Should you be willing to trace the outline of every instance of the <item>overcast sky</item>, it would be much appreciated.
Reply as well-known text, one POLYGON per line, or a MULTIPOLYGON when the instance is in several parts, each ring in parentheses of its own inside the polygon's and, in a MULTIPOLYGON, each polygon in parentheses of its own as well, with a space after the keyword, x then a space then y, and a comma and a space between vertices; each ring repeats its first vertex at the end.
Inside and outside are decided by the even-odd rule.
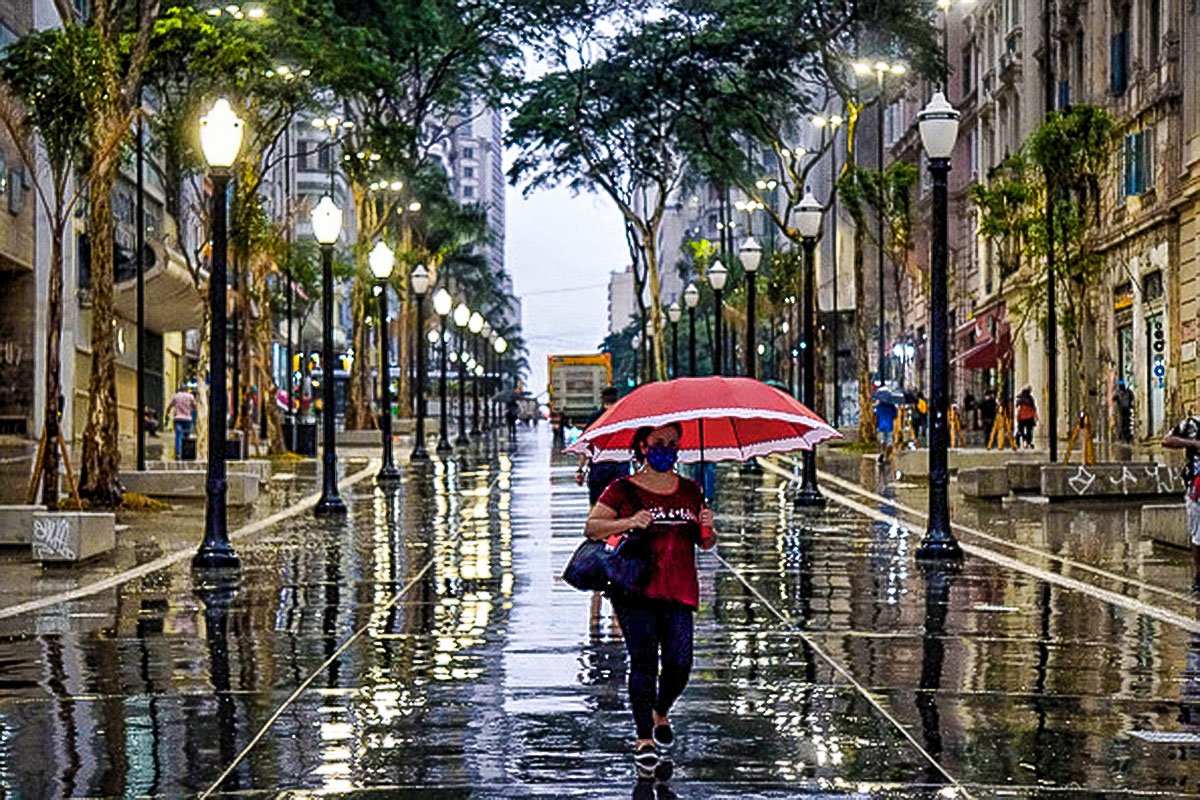
POLYGON ((546 390, 546 355, 595 352, 608 330, 607 288, 610 271, 623 270, 628 257, 620 214, 610 200, 594 194, 573 195, 567 188, 540 190, 525 199, 519 187, 509 187, 506 206, 506 265, 514 281, 515 293, 523 301, 523 327, 530 351, 531 374, 528 388, 536 394, 546 390))

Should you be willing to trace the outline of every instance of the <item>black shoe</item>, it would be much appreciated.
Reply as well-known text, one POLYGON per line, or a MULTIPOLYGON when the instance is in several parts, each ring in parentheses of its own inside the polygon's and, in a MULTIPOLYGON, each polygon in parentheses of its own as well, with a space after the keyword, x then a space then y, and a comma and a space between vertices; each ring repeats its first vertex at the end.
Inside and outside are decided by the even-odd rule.
POLYGON ((634 759, 639 778, 653 779, 655 775, 655 772, 659 765, 659 758, 656 747, 651 744, 643 744, 636 749, 634 759))
POLYGON ((673 745, 674 739, 673 731, 669 723, 667 724, 656 725, 653 729, 653 738, 658 745, 668 748, 673 745))
POLYGON ((672 760, 668 758, 661 758, 658 764, 654 771, 654 776, 655 780, 662 782, 670 781, 673 776, 674 770, 674 764, 672 760))
POLYGON ((1197 576, 1193 581, 1191 588, 1193 593, 1200 593, 1200 576, 1197 576))

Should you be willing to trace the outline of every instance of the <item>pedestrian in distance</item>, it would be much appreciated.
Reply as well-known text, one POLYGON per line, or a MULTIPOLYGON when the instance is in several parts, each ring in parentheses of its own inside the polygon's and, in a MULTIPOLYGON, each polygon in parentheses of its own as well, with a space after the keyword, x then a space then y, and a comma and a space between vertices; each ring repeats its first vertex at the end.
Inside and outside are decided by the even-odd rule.
POLYGON ((985 394, 983 399, 979 404, 980 421, 984 439, 984 445, 986 446, 993 429, 998 410, 998 405, 995 394, 992 390, 988 390, 985 394))
POLYGON ((894 433, 895 423, 899 412, 895 402, 881 395, 876 401, 874 408, 877 434, 881 450, 878 461, 882 463, 891 459, 893 455, 894 433))
POLYGON ((1134 397, 1133 393, 1124 380, 1118 380, 1117 387, 1112 399, 1117 415, 1118 429, 1117 434, 1120 441, 1127 444, 1132 443, 1133 435, 1132 412, 1133 414, 1134 397))
POLYGON ((196 405, 194 397, 185 385, 181 384, 169 402, 165 413, 172 416, 172 420, 175 436, 175 460, 182 460, 184 439, 190 434, 196 405))
POLYGON ((629 659, 628 691, 636 729, 634 761, 640 778, 654 777, 661 766, 668 767, 670 762, 660 758, 660 749, 670 748, 675 739, 668 713, 688 683, 693 657, 693 615, 698 605, 699 587, 694 548, 711 549, 717 541, 712 512, 706 505, 699 485, 675 473, 682 428, 677 423, 655 428, 643 427, 636 431, 630 452, 640 469, 633 475, 610 483, 590 513, 584 534, 594 540, 608 540, 615 548, 618 537, 635 530, 645 536, 651 565, 649 582, 638 593, 609 593, 622 630, 629 659))
POLYGON ((1024 446, 1029 449, 1033 449, 1033 433, 1037 420, 1037 409, 1032 393, 1032 386, 1026 385, 1019 394, 1016 400, 1016 418, 1018 427, 1017 436, 1018 444, 1024 446))
POLYGON ((516 437, 517 423, 519 408, 518 404, 515 398, 510 398, 505 407, 505 415, 510 441, 515 441, 516 437))
MULTIPOLYGON (((587 456, 580 455, 575 478, 578 485, 587 484, 589 493, 589 506, 594 507, 605 489, 613 482, 630 474, 629 461, 605 461, 593 463, 587 456)), ((618 390, 610 385, 601 391, 601 407, 588 417, 584 425, 584 431, 588 430, 603 413, 613 406, 618 398, 618 390)), ((590 612, 590 627, 593 633, 598 636, 601 604, 601 593, 597 591, 593 595, 590 612)))
POLYGON ((1184 500, 1189 537, 1191 545, 1193 570, 1192 592, 1200 592, 1200 419, 1193 415, 1182 420, 1161 440, 1164 448, 1185 449, 1185 462, 1182 475, 1186 489, 1184 500))
POLYGON ((917 390, 915 398, 913 417, 914 431, 915 435, 919 440, 924 438, 926 434, 928 415, 928 403, 927 399, 921 390, 917 390))
POLYGON ((974 394, 969 390, 965 393, 963 406, 966 416, 966 425, 968 429, 973 431, 979 429, 978 408, 977 400, 974 394))

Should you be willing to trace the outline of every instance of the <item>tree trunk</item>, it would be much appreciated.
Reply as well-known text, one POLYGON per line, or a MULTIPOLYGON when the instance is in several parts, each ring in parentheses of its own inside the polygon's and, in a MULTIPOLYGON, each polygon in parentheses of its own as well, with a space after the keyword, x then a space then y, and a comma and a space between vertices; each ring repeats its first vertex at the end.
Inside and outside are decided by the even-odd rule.
MULTIPOLYGON (((59 399, 62 393, 61 378, 61 344, 63 317, 63 241, 65 220, 56 220, 51 239, 51 256, 49 265, 46 352, 44 431, 44 445, 41 480, 41 503, 50 511, 58 508, 60 453, 57 441, 61 434, 61 424, 59 399)), ((58 200, 56 213, 61 212, 62 202, 58 200)))
POLYGON ((275 263, 263 253, 251 258, 244 293, 246 297, 247 313, 249 325, 246 350, 250 361, 250 370, 244 374, 251 375, 258 392, 260 407, 255 419, 247 420, 254 436, 250 441, 257 441, 260 446, 265 444, 269 455, 279 455, 286 452, 283 436, 281 415, 275 401, 278 388, 274 379, 271 357, 274 336, 272 303, 268 283, 268 273, 275 263), (261 416, 265 414, 267 439, 264 444, 259 435, 261 416))
MULTIPOLYGON (((354 279, 351 297, 353 329, 353 358, 350 369, 345 418, 345 429, 350 430, 372 430, 377 428, 377 422, 371 408, 370 376, 372 347, 371 328, 366 324, 371 315, 373 306, 370 282, 363 277, 360 270, 354 279)), ((334 366, 327 367, 327 375, 332 378, 334 366)))
POLYGON ((856 363, 858 374, 859 404, 859 441, 867 443, 875 443, 877 439, 872 399, 868 350, 867 315, 864 311, 865 305, 864 260, 864 239, 863 226, 856 223, 853 244, 854 248, 855 304, 855 337, 856 363))
MULTIPOLYGON (((116 176, 117 162, 115 154, 94 165, 88 205, 88 225, 91 261, 92 303, 91 343, 92 357, 88 391, 89 397, 88 421, 83 436, 80 494, 98 507, 114 507, 120 504, 123 492, 119 479, 120 454, 118 440, 119 427, 116 382, 115 326, 116 318, 113 302, 114 255, 114 224, 112 212, 112 193, 116 176)), ((140 419, 140 410, 135 409, 135 419, 140 419)))
POLYGON ((650 299, 650 329, 654 362, 652 375, 656 381, 663 381, 667 379, 667 365, 663 343, 663 316, 656 242, 654 233, 649 233, 643 241, 650 299))

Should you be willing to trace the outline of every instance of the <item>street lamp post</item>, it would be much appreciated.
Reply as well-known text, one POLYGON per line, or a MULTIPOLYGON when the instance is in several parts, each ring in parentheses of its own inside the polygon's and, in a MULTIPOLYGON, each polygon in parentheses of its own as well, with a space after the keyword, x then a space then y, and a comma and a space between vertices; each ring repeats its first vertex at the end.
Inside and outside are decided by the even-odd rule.
POLYGON ((345 515, 347 509, 338 491, 335 421, 333 322, 333 246, 339 237, 342 225, 342 212, 330 195, 326 193, 312 211, 312 229, 321 249, 322 273, 322 311, 323 323, 322 346, 322 374, 323 478, 322 494, 314 511, 319 516, 345 515))
POLYGON ((464 303, 459 303, 453 312, 453 321, 457 328, 456 349, 458 354, 456 359, 458 378, 458 435, 454 442, 458 446, 466 446, 470 444, 470 440, 467 434, 465 407, 466 400, 465 387, 465 377, 466 369, 464 348, 465 342, 465 330, 470 321, 471 311, 464 303))
POLYGON ((245 125, 225 98, 220 98, 200 121, 200 139, 203 152, 211 171, 212 192, 212 248, 209 289, 210 315, 210 405, 208 421, 208 458, 206 482, 206 505, 204 539, 192 562, 193 570, 238 569, 241 562, 230 543, 227 527, 227 491, 225 442, 227 430, 226 363, 227 254, 228 242, 227 219, 227 196, 230 177, 229 171, 241 148, 245 125))
POLYGON ((696 308, 699 302, 699 291, 694 283, 689 283, 684 292, 684 301, 688 310, 689 322, 689 376, 697 377, 696 356, 696 308))
POLYGON ((830 212, 828 218, 833 228, 831 236, 832 294, 832 315, 833 319, 831 341, 832 359, 831 370, 833 378, 833 424, 835 428, 841 425, 840 338, 839 295, 838 213, 837 209, 838 195, 836 188, 839 172, 837 160, 837 131, 844 121, 842 115, 816 116, 813 121, 818 128, 828 127, 831 131, 832 143, 830 149, 831 166, 834 188, 830 195, 830 212))
POLYGON ((451 312, 453 304, 452 297, 445 288, 440 288, 433 298, 434 308, 440 319, 440 325, 438 338, 440 371, 439 382, 439 441, 435 451, 443 455, 451 453, 453 449, 448 436, 447 373, 447 318, 451 312))
POLYGON ((672 378, 679 378, 678 357, 678 327, 682 314, 682 310, 677 300, 674 300, 668 308, 668 316, 671 326, 671 336, 672 358, 671 366, 672 378))
MULTIPOLYGON (((821 230, 823 210, 811 192, 807 192, 801 201, 795 215, 796 225, 802 239, 804 257, 802 329, 802 384, 803 402, 811 410, 815 404, 815 355, 814 338, 816 333, 815 318, 815 297, 814 254, 817 238, 821 230)), ((802 483, 794 504, 801 507, 821 507, 825 505, 825 500, 818 487, 815 445, 803 453, 802 483)))
POLYGON ((387 319, 388 315, 388 281, 394 270, 395 254, 383 241, 379 241, 368 255, 369 268, 377 282, 379 326, 379 339, 381 418, 381 430, 383 449, 383 463, 376 480, 381 483, 394 483, 400 481, 400 473, 394 463, 393 453, 389 339, 387 319))
POLYGON ((479 401, 480 403, 480 374, 478 360, 480 356, 479 349, 479 338, 485 324, 482 315, 477 311, 472 313, 468 322, 468 329, 472 335, 472 343, 471 350, 476 363, 472 368, 473 373, 472 382, 472 423, 471 436, 477 438, 481 435, 479 401))
POLYGON ((410 285, 416 300, 416 344, 417 378, 415 438, 414 447, 409 461, 429 461, 429 455, 425 446, 426 405, 425 386, 427 375, 427 367, 426 363, 427 345, 424 338, 424 298, 429 288, 430 278, 427 269, 422 265, 417 265, 410 275, 410 285))
POLYGON ((639 367, 639 350, 641 343, 641 337, 635 333, 631 339, 631 348, 633 352, 633 366, 632 375, 635 386, 641 383, 639 367))
POLYGON ((762 247, 753 236, 748 236, 740 248, 739 252, 742 264, 746 271, 747 291, 746 367, 746 377, 757 378, 756 319, 757 270, 761 260, 762 252, 762 247))
POLYGON ((952 532, 949 513, 948 426, 949 395, 948 386, 949 365, 947 320, 948 314, 948 195, 947 182, 950 160, 958 130, 959 113, 949 104, 942 92, 937 92, 918 116, 921 139, 928 159, 932 183, 932 203, 930 291, 930 390, 931 412, 929 440, 929 513, 927 532, 916 553, 918 559, 939 560, 962 559, 962 551, 952 532))
POLYGON ((491 384, 492 378, 492 343, 495 335, 489 323, 485 321, 483 326, 480 350, 484 369, 482 390, 483 396, 483 429, 486 433, 493 428, 491 384))
POLYGON ((714 293, 714 311, 713 374, 719 375, 723 374, 722 344, 723 328, 722 324, 723 292, 727 279, 727 270, 720 260, 715 260, 708 272, 708 279, 714 293))

